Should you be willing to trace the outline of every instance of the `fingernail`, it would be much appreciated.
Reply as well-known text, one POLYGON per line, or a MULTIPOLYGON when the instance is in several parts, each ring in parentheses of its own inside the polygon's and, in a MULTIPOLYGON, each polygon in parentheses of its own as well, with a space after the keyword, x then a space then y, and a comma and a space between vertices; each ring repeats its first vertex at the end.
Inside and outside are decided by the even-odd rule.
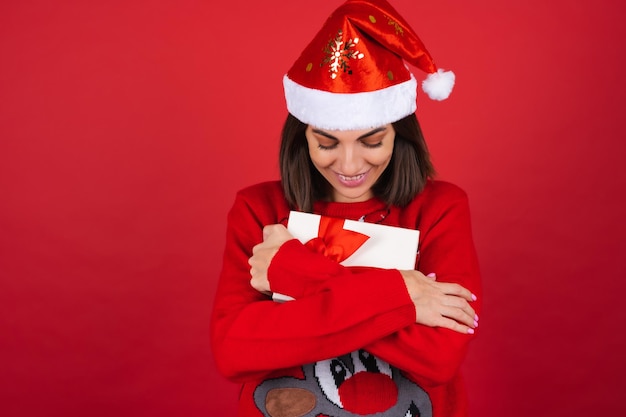
POLYGON ((474 321, 474 327, 478 327, 478 321, 474 321))
POLYGON ((432 273, 427 274, 427 277, 432 277, 430 278, 435 277, 436 277, 436 274, 434 272, 430 272, 432 273))
POLYGON ((471 329, 468 329, 467 333, 469 334, 473 334, 475 333, 474 329, 470 328, 471 329))
POLYGON ((473 301, 476 301, 477 300, 477 296, 473 294, 472 293, 471 297, 473 301))
POLYGON ((476 313, 474 318, 476 322, 477 321, 479 320, 479 317, 476 313))

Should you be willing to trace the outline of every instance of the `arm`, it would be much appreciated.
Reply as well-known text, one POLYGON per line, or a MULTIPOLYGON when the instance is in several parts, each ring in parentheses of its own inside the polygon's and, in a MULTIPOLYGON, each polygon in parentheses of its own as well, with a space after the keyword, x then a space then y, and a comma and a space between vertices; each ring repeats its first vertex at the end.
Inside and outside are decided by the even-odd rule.
MULTIPOLYGON (((365 348, 410 374, 416 379, 422 379, 424 383, 437 384, 452 378, 456 373, 470 339, 466 334, 474 332, 477 303, 472 298, 472 293, 467 288, 478 291, 478 269, 471 236, 467 199, 464 193, 449 192, 441 198, 434 198, 435 204, 423 211, 418 228, 424 232, 421 247, 422 258, 419 267, 424 271, 438 271, 438 283, 417 271, 401 271, 416 311, 415 323, 370 344, 365 348)), ((316 269, 308 274, 297 274, 302 269, 302 258, 318 256, 304 248, 298 241, 290 241, 279 247, 290 236, 282 226, 270 226, 264 243, 256 247, 270 252, 269 259, 276 254, 276 259, 271 262, 259 253, 254 255, 251 261, 265 260, 264 265, 270 265, 259 290, 273 290, 288 294, 298 299, 320 292, 330 277, 343 280, 345 272, 334 262, 320 260, 314 263, 316 269), (274 239, 282 234, 282 239, 274 239)), ((373 282, 374 288, 380 283, 373 282)))
MULTIPOLYGON (((286 303, 276 303, 250 285, 250 268, 248 261, 252 254, 252 248, 262 240, 263 224, 272 221, 258 216, 251 202, 239 194, 228 216, 227 238, 222 271, 216 295, 211 323, 211 335, 213 351, 218 367, 223 374, 233 380, 241 381, 259 376, 278 369, 292 367, 343 354, 385 337, 414 322, 415 310, 399 272, 394 270, 373 270, 356 274, 341 266, 333 266, 326 278, 341 275, 341 279, 320 279, 315 291, 300 299, 286 303)), ((298 265, 298 271, 313 271, 327 261, 323 256, 306 252, 307 256, 299 257, 301 247, 288 242, 280 253, 298 265)), ((312 276, 311 272, 304 272, 303 275, 312 276)))
MULTIPOLYGON (((393 334, 367 345, 365 349, 401 369, 418 382, 431 385, 443 383, 455 376, 463 359, 472 336, 455 332, 449 329, 438 327, 429 327, 414 323, 393 334)), ((480 282, 478 264, 472 239, 468 202, 464 194, 454 199, 440 213, 428 220, 430 227, 426 230, 422 230, 423 236, 420 250, 421 256, 419 269, 425 272, 436 272, 438 281, 454 282, 463 286, 478 296, 478 301, 472 303, 472 307, 480 315, 480 282)))
MULTIPOLYGON (((294 300, 317 292, 316 287, 324 284, 332 276, 337 276, 344 272, 336 262, 321 257, 317 262, 309 262, 305 270, 302 260, 308 257, 312 259, 315 255, 293 239, 285 227, 281 225, 265 226, 263 233, 264 241, 253 248, 253 255, 249 260, 252 277, 251 284, 258 291, 269 294, 273 291, 283 294, 289 294, 294 300), (290 253, 289 256, 279 256, 277 260, 273 260, 283 246, 291 249, 281 251, 290 253), (298 256, 290 255, 296 250, 300 250, 298 256), (270 285, 269 270, 271 268, 272 284, 270 285)), ((470 303, 475 301, 475 296, 467 289, 456 283, 448 283, 436 282, 436 274, 432 273, 427 276, 416 270, 400 271, 416 311, 416 322, 427 326, 447 328, 466 334, 473 334, 478 318, 470 303)), ((370 271, 376 268, 364 267, 350 267, 351 271, 370 271)))

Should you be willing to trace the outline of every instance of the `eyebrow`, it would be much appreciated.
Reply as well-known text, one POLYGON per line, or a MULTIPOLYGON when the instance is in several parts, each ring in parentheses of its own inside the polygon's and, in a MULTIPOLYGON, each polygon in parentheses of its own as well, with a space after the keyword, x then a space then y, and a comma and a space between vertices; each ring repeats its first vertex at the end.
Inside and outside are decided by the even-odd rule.
MULTIPOLYGON (((379 127, 360 136, 356 139, 359 140, 364 139, 377 133, 386 130, 386 127, 379 127)), ((318 129, 312 128, 312 132, 319 134, 333 140, 339 140, 338 138, 324 131, 318 129)))

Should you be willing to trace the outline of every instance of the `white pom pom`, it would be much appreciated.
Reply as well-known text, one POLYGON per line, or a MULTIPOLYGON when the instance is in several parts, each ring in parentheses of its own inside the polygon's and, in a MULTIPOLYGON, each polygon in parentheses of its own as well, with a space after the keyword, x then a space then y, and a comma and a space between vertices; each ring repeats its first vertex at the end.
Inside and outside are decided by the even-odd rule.
POLYGON ((424 91, 431 99, 440 101, 448 98, 453 88, 455 81, 455 74, 451 71, 445 71, 440 69, 435 73, 430 73, 422 83, 422 88, 424 91))

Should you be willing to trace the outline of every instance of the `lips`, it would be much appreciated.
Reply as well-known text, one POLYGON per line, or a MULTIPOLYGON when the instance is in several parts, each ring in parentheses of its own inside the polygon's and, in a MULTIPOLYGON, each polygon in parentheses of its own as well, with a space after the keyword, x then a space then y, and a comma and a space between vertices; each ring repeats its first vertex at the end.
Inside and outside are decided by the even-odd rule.
POLYGON ((367 172, 352 176, 347 176, 337 173, 336 175, 340 183, 345 186, 350 187, 357 187, 365 182, 367 176, 367 172))

